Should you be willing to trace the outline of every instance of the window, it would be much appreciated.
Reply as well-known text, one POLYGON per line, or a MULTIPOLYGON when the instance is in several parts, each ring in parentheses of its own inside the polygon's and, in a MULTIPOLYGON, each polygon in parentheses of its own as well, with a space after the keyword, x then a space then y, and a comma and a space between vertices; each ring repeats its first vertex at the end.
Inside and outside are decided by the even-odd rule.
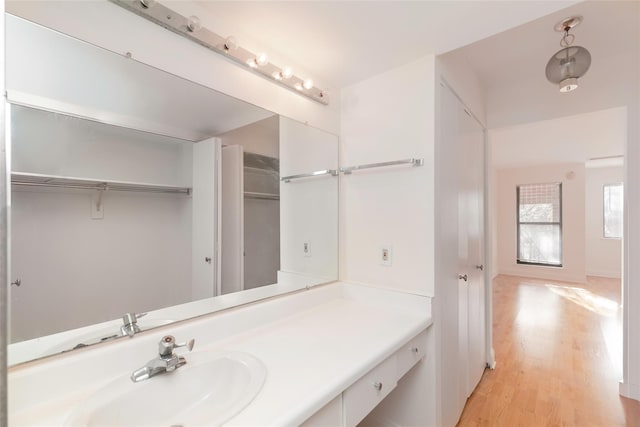
POLYGON ((603 213, 604 221, 603 232, 604 238, 614 238, 618 239, 622 238, 623 208, 623 184, 605 184, 603 187, 603 199, 604 209, 603 213))
POLYGON ((562 217, 561 213, 562 183, 551 183, 547 184, 517 185, 517 228, 518 238, 517 263, 561 267, 562 263, 562 217))

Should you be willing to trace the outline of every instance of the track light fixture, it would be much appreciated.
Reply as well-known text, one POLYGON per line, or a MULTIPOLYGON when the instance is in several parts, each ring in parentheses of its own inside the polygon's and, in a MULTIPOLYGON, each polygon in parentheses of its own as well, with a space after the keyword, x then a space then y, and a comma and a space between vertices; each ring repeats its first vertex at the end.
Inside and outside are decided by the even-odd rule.
POLYGON ((221 54, 250 70, 261 75, 278 84, 325 105, 329 103, 327 91, 315 87, 312 79, 305 79, 295 76, 290 67, 278 67, 270 62, 266 53, 254 53, 238 45, 236 38, 231 36, 225 38, 202 26, 200 19, 196 16, 185 17, 154 0, 109 0, 114 3, 165 28, 192 40, 213 51, 221 54))

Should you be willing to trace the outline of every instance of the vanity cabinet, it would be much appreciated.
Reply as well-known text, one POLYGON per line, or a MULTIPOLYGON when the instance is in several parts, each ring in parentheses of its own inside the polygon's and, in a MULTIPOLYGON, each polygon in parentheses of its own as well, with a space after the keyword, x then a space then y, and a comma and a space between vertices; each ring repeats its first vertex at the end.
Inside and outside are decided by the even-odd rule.
MULTIPOLYGON (((10 426, 61 426, 80 408, 86 408, 86 399, 100 396, 113 405, 113 396, 105 386, 117 378, 124 378, 123 393, 135 393, 136 384, 127 380, 130 373, 146 360, 139 357, 157 348, 158 340, 168 333, 176 337, 194 337, 198 344, 197 350, 184 356, 188 362, 186 366, 166 375, 172 376, 151 379, 157 387, 175 383, 172 378, 197 374, 207 359, 226 354, 247 355, 263 364, 267 378, 259 392, 245 407, 234 407, 237 413, 224 421, 225 427, 242 427, 254 425, 345 427, 383 425, 435 425, 433 358, 434 350, 429 298, 361 285, 337 282, 254 304, 172 325, 170 329, 144 332, 131 339, 97 346, 93 349, 60 355, 45 361, 10 369, 8 380, 9 388, 10 426)), ((211 417, 220 416, 226 405, 210 407, 211 417)), ((183 379, 182 386, 169 392, 183 394, 181 387, 194 383, 183 379)), ((142 393, 139 403, 153 400, 152 395, 142 393)))
POLYGON ((386 397, 394 390, 399 381, 410 369, 424 358, 426 353, 427 334, 426 329, 401 347, 392 355, 373 368, 345 390, 342 394, 331 401, 301 425, 305 427, 325 427, 334 426, 352 427, 357 425, 386 397))
POLYGON ((317 427, 342 426, 342 394, 335 398, 303 423, 302 422, 301 427, 317 427))

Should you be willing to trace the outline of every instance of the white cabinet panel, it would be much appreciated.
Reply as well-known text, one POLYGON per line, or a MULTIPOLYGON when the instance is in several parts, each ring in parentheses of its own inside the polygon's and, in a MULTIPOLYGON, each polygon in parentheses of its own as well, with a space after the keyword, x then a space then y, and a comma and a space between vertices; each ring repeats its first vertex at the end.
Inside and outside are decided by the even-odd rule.
POLYGON ((310 418, 301 425, 301 427, 338 427, 342 425, 342 419, 343 415, 342 410, 342 395, 339 395, 317 412, 310 418))

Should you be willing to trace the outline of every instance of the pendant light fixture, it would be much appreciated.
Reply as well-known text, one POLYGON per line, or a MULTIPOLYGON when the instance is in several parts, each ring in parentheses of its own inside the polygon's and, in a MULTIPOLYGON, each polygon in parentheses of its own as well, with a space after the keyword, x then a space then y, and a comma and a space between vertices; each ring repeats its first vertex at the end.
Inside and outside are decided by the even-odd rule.
POLYGON ((564 48, 554 54, 549 60, 546 66, 546 77, 551 82, 559 85, 560 92, 569 92, 575 90, 578 86, 578 79, 584 75, 590 67, 591 61, 591 56, 588 50, 580 46, 572 46, 575 36, 568 32, 583 21, 583 16, 574 16, 565 19, 555 25, 554 30, 565 33, 564 34, 559 44, 564 48))

